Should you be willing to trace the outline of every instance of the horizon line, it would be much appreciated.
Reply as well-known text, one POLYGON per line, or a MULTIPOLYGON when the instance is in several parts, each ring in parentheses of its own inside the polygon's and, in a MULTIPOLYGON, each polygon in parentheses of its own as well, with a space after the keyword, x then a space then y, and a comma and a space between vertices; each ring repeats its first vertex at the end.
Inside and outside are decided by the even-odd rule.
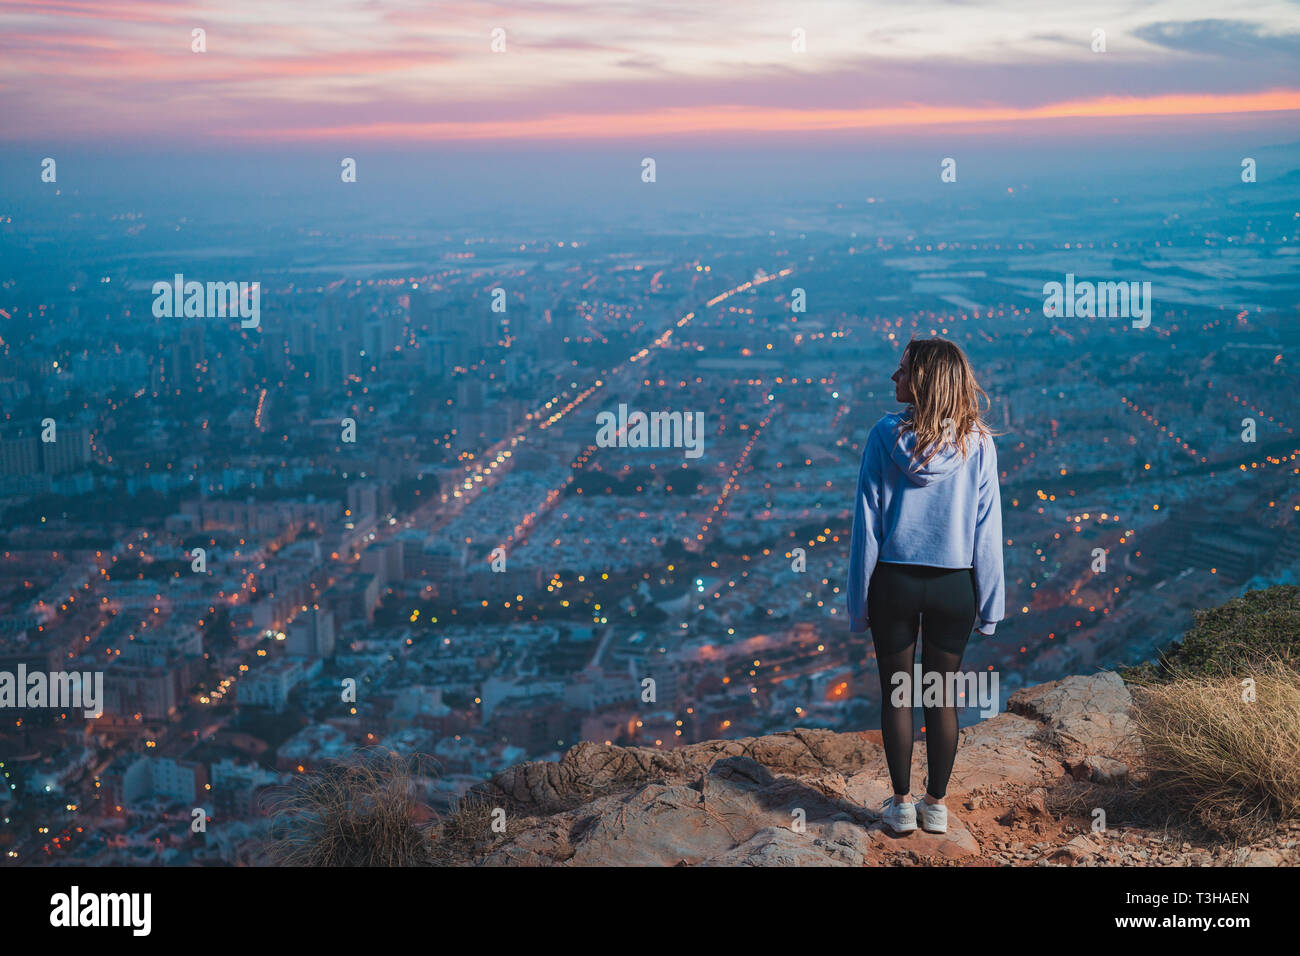
POLYGON ((368 137, 382 140, 456 142, 565 139, 612 140, 658 135, 745 134, 844 132, 1005 123, 1033 123, 1053 120, 1246 116, 1282 112, 1300 112, 1300 89, 1279 88, 1249 93, 1227 94, 1163 94, 1145 97, 1104 96, 1031 107, 992 106, 975 108, 911 104, 895 107, 808 110, 744 106, 674 107, 635 114, 566 113, 524 120, 394 122, 226 131, 220 135, 256 140, 315 142, 327 139, 368 137))

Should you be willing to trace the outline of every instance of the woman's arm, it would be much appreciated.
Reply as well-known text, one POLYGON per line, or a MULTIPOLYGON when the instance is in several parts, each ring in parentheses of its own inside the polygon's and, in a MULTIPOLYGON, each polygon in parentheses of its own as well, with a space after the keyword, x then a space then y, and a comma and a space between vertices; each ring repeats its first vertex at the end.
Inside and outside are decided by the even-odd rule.
POLYGON ((880 471, 876 453, 876 430, 874 427, 867 440, 862 459, 856 493, 855 512, 852 530, 847 590, 848 613, 851 633, 861 633, 868 629, 867 599, 868 585, 879 555, 881 527, 880 516, 880 471))
POLYGON ((1004 595, 1005 591, 1002 546, 1002 525, 1000 487, 998 476, 996 450, 991 435, 982 442, 979 493, 975 528, 973 562, 977 597, 978 629, 985 635, 993 635, 996 623, 1004 618, 1004 595))

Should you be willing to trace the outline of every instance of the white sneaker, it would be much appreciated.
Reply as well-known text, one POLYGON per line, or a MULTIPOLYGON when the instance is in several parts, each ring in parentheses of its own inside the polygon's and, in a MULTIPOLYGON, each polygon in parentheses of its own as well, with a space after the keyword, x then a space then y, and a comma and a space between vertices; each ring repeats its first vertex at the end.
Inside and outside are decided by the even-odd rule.
POLYGON ((897 834, 911 833, 917 829, 917 823, 916 810, 912 804, 906 803, 895 805, 892 796, 882 803, 881 822, 897 834))
POLYGON ((947 806, 940 804, 931 804, 923 799, 914 802, 914 816, 919 817, 923 831, 933 833, 946 833, 948 828, 948 817, 947 806))

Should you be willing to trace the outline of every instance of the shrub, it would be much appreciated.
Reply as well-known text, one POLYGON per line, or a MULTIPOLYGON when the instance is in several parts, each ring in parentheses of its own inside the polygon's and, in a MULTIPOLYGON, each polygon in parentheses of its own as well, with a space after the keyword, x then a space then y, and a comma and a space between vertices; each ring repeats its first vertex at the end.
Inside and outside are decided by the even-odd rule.
POLYGON ((1279 659, 1300 670, 1300 586, 1280 585, 1261 590, 1251 591, 1220 606, 1195 612, 1195 624, 1180 641, 1176 641, 1161 653, 1157 661, 1120 671, 1125 680, 1146 683, 1188 676, 1228 676, 1244 665, 1279 659))
POLYGON ((1185 672, 1168 679, 1138 682, 1134 718, 1143 747, 1144 798, 1185 812, 1209 830, 1233 836, 1247 836, 1270 821, 1300 817, 1300 678, 1292 661, 1276 658, 1246 662, 1215 659, 1214 670, 1231 666, 1233 674, 1185 672), (1245 679, 1253 680, 1254 700, 1247 699, 1245 679))
POLYGON ((277 864, 293 866, 403 866, 426 865, 434 863, 432 812, 418 797, 418 779, 432 770, 430 757, 407 757, 388 750, 368 749, 307 775, 275 794, 273 834, 268 851, 277 864))
POLYGON ((499 837, 492 830, 492 818, 498 801, 492 801, 480 790, 472 790, 462 797, 441 824, 437 846, 439 862, 450 865, 463 865, 480 857, 499 837))

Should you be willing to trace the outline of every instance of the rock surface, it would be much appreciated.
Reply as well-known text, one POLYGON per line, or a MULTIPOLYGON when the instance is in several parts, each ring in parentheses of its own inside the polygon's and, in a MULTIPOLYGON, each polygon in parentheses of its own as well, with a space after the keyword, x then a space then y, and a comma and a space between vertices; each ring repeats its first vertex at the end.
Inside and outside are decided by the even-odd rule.
MULTIPOLYGON (((892 791, 878 732, 842 733, 808 728, 735 741, 711 741, 665 750, 580 743, 555 762, 532 762, 509 768, 492 779, 479 794, 491 805, 506 808, 507 828, 469 862, 481 866, 650 866, 1099 865, 1295 865, 1300 860, 1295 831, 1284 829, 1266 844, 1228 849, 1171 842, 1164 832, 1115 824, 1096 833, 1086 806, 1073 815, 1050 811, 1050 793, 1081 780, 1098 786, 1126 786, 1139 749, 1130 718, 1132 699, 1119 675, 1107 672, 1025 688, 1010 697, 1008 711, 963 731, 948 795, 949 832, 896 835, 879 823, 879 806, 892 791)), ((913 757, 913 793, 923 793, 926 770, 924 741, 916 742, 913 757)))

